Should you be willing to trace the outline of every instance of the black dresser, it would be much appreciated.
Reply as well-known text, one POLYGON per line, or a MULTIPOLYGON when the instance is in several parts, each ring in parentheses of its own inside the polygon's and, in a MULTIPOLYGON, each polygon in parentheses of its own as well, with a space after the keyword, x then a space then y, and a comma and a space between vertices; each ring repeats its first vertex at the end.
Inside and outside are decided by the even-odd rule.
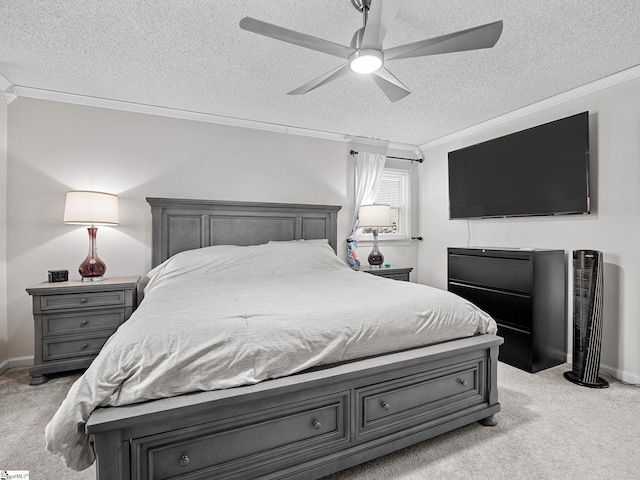
POLYGON ((567 289, 565 252, 561 250, 531 250, 488 248, 477 247, 473 248, 448 248, 448 290, 466 298, 491 315, 498 323, 498 335, 504 338, 504 344, 500 347, 499 360, 532 373, 566 362, 567 327, 566 306, 567 289))

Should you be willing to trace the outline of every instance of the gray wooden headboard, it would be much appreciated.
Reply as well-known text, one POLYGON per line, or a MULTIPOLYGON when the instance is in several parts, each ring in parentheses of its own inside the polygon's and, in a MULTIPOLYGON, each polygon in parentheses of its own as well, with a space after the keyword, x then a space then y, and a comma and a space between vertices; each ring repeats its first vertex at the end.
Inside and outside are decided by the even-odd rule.
POLYGON ((237 245, 253 245, 265 243, 272 240, 327 239, 335 251, 337 247, 337 214, 341 206, 202 200, 161 198, 147 198, 152 214, 152 267, 156 266, 173 255, 182 251, 214 245, 232 244, 237 245))

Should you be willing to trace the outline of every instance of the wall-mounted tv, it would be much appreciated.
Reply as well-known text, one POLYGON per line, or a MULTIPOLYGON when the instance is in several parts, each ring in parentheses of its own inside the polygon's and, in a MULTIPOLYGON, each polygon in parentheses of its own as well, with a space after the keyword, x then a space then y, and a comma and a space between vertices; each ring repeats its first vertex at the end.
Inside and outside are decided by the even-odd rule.
POLYGON ((568 214, 584 214, 590 212, 589 180, 589 136, 588 111, 454 151, 448 153, 449 195, 450 219, 568 214))

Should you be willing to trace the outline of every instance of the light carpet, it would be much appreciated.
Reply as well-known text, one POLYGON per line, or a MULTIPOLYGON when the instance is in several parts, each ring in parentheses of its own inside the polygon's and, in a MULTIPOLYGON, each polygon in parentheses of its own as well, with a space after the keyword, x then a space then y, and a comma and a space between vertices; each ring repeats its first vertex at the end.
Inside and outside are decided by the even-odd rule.
MULTIPOLYGON (((567 364, 532 375, 499 362, 498 371, 499 397, 503 410, 497 415, 498 426, 489 427, 473 424, 326 478, 326 480, 432 480, 481 479, 503 480, 596 479, 637 480, 640 476, 640 388, 619 383, 605 375, 611 382, 611 388, 599 390, 577 386, 565 380, 561 374, 570 368, 567 364)), ((29 386, 28 368, 11 369, 0 377, 0 470, 30 470, 30 480, 64 479, 69 480, 95 480, 95 469, 76 472, 66 469, 60 460, 45 451, 43 437, 44 427, 52 416, 77 375, 59 376, 40 386, 29 386)))

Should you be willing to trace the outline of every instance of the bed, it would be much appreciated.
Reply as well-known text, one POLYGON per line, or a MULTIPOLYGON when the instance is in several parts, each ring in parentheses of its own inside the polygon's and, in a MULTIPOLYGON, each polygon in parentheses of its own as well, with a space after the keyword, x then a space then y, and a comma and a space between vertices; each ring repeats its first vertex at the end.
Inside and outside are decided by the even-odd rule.
POLYGON ((473 422, 494 425, 499 405, 496 376, 498 348, 503 340, 495 335, 495 322, 482 311, 448 292, 353 271, 336 256, 338 207, 332 206, 147 198, 152 210, 152 266, 144 299, 130 320, 109 340, 92 365, 74 385, 46 430, 47 449, 62 456, 72 469, 85 469, 95 460, 98 480, 169 479, 319 478, 473 422), (369 297, 369 311, 361 303, 355 312, 345 291, 357 298, 369 297))

